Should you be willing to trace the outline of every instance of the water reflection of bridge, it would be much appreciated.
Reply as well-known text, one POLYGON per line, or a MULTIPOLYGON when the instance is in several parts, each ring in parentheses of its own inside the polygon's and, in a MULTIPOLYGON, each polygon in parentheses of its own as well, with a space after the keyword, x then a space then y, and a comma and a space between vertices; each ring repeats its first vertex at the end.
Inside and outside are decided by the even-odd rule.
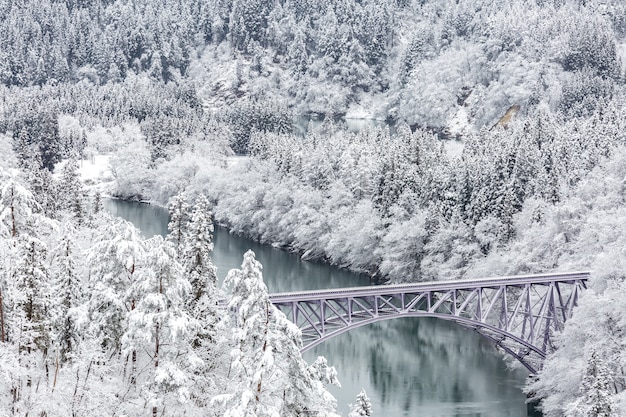
POLYGON ((354 328, 379 321, 403 317, 434 317, 451 321, 474 330, 517 359, 533 374, 540 369, 546 355, 554 349, 551 339, 553 333, 561 330, 576 304, 581 290, 586 288, 589 272, 564 273, 422 283, 295 292, 270 295, 271 301, 301 329, 305 351, 321 343, 325 340, 354 328))

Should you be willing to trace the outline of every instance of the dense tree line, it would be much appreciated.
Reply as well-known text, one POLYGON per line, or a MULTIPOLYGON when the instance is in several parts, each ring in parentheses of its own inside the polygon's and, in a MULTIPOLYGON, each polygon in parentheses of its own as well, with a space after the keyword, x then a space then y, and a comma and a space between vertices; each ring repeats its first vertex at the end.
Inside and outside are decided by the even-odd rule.
POLYGON ((471 262, 506 244, 516 235, 515 218, 529 200, 539 200, 556 205, 595 167, 612 153, 613 149, 624 142, 621 101, 616 101, 587 119, 566 120, 547 112, 539 112, 504 129, 499 128, 467 138, 461 157, 451 158, 435 135, 398 126, 394 135, 381 128, 359 132, 311 133, 304 137, 282 134, 255 134, 250 145, 253 159, 239 168, 243 177, 234 182, 217 174, 197 175, 205 184, 197 184, 195 179, 187 180, 188 187, 206 190, 216 203, 216 217, 234 231, 301 252, 308 258, 320 258, 394 280, 414 280, 461 276, 471 262))
POLYGON ((118 1, 76 2, 72 1, 18 2, 7 0, 0 5, 0 21, 2 25, 2 44, 9 47, 3 48, 0 71, 0 81, 6 85, 28 86, 79 80, 85 78, 97 83, 122 80, 129 72, 149 71, 156 79, 172 80, 184 73, 189 63, 191 48, 204 39, 197 39, 195 35, 200 33, 194 7, 196 2, 165 2, 158 4, 151 2, 129 3, 118 1))
MULTIPOLYGON (((620 2, 606 2, 602 6, 576 0, 519 2, 478 0, 459 4, 453 1, 379 1, 325 2, 295 1, 223 0, 206 3, 194 0, 125 2, 119 1, 77 2, 73 1, 17 2, 6 0, 0 4, 0 41, 4 46, 0 63, 0 84, 7 86, 44 86, 56 96, 63 96, 79 81, 88 90, 106 89, 97 95, 109 102, 125 94, 137 95, 136 82, 123 82, 142 73, 150 90, 180 90, 181 108, 198 109, 202 100, 213 100, 217 94, 224 104, 250 110, 250 103, 261 108, 286 106, 298 113, 344 114, 353 111, 437 129, 449 128, 465 109, 468 117, 463 123, 476 130, 493 123, 514 103, 529 111, 542 101, 568 115, 590 115, 598 102, 611 97, 624 80, 617 44, 625 33, 626 10, 620 2), (205 73, 207 80, 200 94, 189 80, 202 80, 205 73), (125 86, 112 95, 110 83, 125 86), (374 98, 373 106, 367 110, 362 102, 374 98), (218 59, 218 65, 207 64, 209 59, 218 59), (164 88, 163 83, 179 85, 164 88)), ((140 121, 162 111, 138 104, 131 111, 101 104, 100 99, 84 103, 65 103, 60 113, 97 113, 99 118, 131 117, 140 121)), ((236 133, 235 149, 244 153, 239 137, 247 138, 251 125, 242 135, 236 133)), ((227 121, 232 113, 224 108, 217 109, 227 121)), ((237 130, 251 123, 243 122, 232 127, 237 130)))

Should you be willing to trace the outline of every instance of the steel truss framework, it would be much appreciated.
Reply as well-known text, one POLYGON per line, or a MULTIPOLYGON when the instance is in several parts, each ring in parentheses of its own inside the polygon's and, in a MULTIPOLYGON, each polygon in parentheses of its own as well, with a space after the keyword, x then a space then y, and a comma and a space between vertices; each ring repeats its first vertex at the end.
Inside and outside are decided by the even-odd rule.
POLYGON ((588 272, 534 275, 396 285, 387 285, 277 294, 270 296, 271 302, 302 330, 303 352, 332 337, 361 326, 379 321, 403 317, 435 317, 450 321, 474 330, 517 359, 533 374, 541 368, 545 355, 554 350, 552 335, 562 329, 565 322, 571 315, 581 290, 585 289, 589 276, 588 272))

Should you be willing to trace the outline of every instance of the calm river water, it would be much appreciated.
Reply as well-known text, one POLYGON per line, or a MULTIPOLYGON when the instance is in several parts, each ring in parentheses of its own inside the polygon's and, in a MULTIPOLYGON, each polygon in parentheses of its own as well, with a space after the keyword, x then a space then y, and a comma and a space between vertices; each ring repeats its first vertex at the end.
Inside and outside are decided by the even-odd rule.
MULTIPOLYGON (((305 359, 311 363, 319 354, 325 356, 337 369, 342 388, 331 387, 343 416, 348 416, 348 403, 353 403, 359 391, 364 387, 372 403, 374 415, 381 417, 535 417, 541 415, 528 410, 522 390, 526 376, 526 371, 508 369, 501 356, 491 344, 472 331, 441 320, 421 318, 391 320, 356 329, 334 338, 305 353, 305 359)), ((216 228, 214 236, 215 247, 212 258, 218 269, 218 276, 221 281, 230 269, 240 267, 243 253, 251 248, 263 266, 264 278, 270 292, 277 292, 365 285, 370 285, 368 278, 320 263, 303 261, 296 255, 243 238, 231 235, 224 228, 216 228)), ((106 199, 104 204, 107 211, 133 222, 146 237, 167 233, 168 214, 165 209, 145 204, 106 199)))

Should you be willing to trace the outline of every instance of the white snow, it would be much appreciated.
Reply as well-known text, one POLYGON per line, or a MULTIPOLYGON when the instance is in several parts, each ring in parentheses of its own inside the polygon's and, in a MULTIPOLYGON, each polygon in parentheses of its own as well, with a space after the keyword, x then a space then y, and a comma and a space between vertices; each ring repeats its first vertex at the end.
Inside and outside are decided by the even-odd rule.
POLYGON ((352 104, 347 110, 346 115, 346 119, 374 119, 374 107, 371 98, 362 94, 360 102, 352 104))
POLYGON ((250 156, 240 155, 235 155, 227 157, 224 159, 226 167, 224 168, 230 168, 239 166, 246 163, 246 162, 250 160, 250 156))
POLYGON ((58 116, 59 134, 62 137, 68 137, 72 135, 79 137, 83 132, 79 119, 75 117, 70 115, 63 114, 58 116))
POLYGON ((445 140, 443 142, 444 148, 449 159, 453 160, 460 157, 463 151, 464 147, 464 142, 455 140, 445 140))
POLYGON ((85 184, 109 182, 114 179, 109 165, 110 157, 112 156, 108 155, 93 155, 88 159, 79 161, 79 173, 82 180, 85 184))
POLYGON ((369 94, 361 93, 356 103, 350 104, 346 112, 345 118, 346 120, 353 119, 360 119, 372 121, 383 121, 387 114, 387 109, 389 106, 389 100, 387 96, 383 94, 369 94))
POLYGON ((624 71, 626 71, 626 42, 622 43, 618 43, 616 44, 617 54, 621 63, 622 69, 624 71))
MULTIPOLYGON (((97 154, 90 156, 86 159, 78 161, 79 169, 78 171, 82 182, 88 188, 97 188, 102 192, 114 179, 109 163, 111 155, 107 154, 97 154)), ((59 178, 64 167, 68 160, 66 159, 56 164, 53 175, 57 179, 59 178)))
POLYGON ((448 124, 448 130, 452 136, 466 136, 472 129, 470 120, 469 116, 465 107, 460 107, 452 118, 448 124))

